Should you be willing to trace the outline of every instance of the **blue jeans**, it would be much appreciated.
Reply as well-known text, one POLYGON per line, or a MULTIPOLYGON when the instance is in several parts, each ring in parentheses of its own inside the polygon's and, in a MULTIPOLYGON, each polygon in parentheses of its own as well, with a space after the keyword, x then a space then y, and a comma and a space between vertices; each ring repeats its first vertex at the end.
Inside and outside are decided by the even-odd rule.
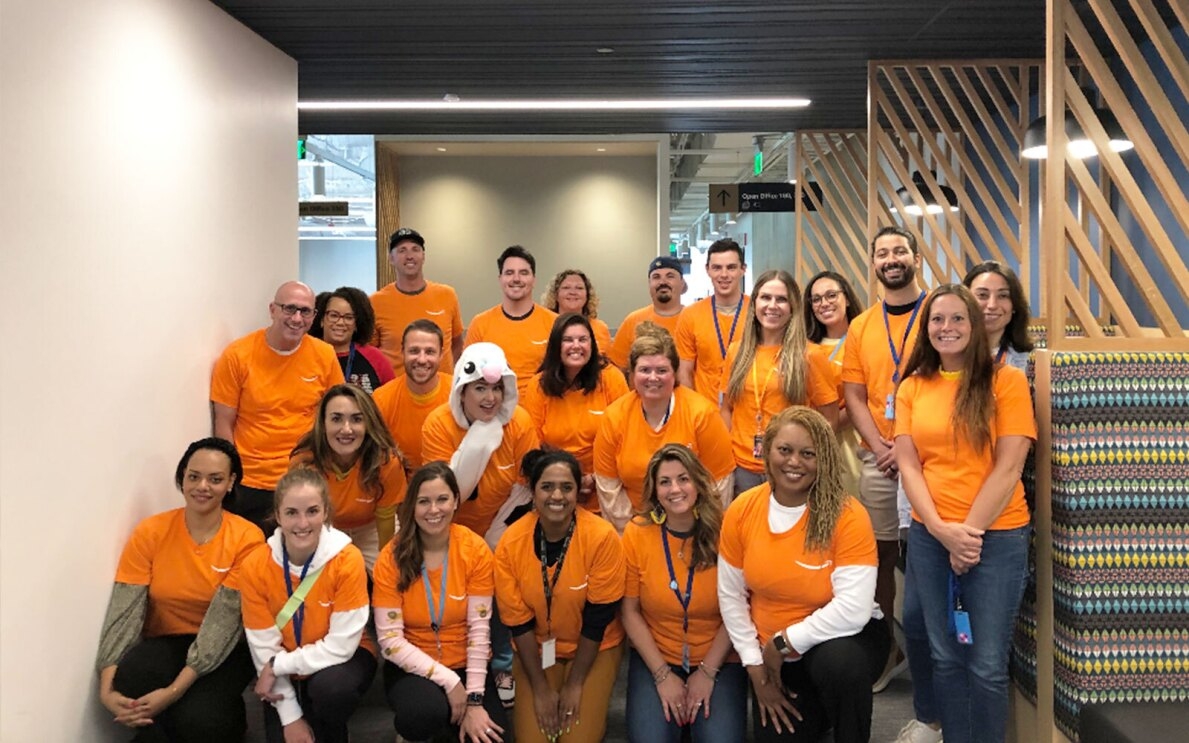
POLYGON ((989 530, 984 534, 980 563, 958 578, 963 605, 969 615, 973 645, 958 645, 950 626, 949 585, 950 568, 948 550, 915 520, 909 531, 908 562, 924 617, 933 662, 934 694, 946 743, 1000 743, 1005 740, 1008 709, 1008 662, 1014 625, 1025 586, 1030 525, 1008 530, 989 530))
POLYGON ((940 719, 933 690, 933 663, 931 655, 930 644, 919 596, 915 584, 912 561, 907 560, 904 582, 904 594, 902 610, 902 628, 905 639, 905 650, 909 665, 913 685, 912 694, 915 719, 925 723, 937 723, 940 719))
MULTIPOLYGON (((746 733, 747 677, 740 663, 724 663, 718 674, 710 700, 710 718, 699 714, 691 727, 691 743, 738 741, 744 740, 746 733)), ((630 653, 628 674, 626 718, 629 743, 679 743, 683 728, 675 722, 666 722, 652 674, 637 652, 633 649, 630 653)), ((679 666, 670 666, 671 672, 683 678, 687 675, 679 666)))

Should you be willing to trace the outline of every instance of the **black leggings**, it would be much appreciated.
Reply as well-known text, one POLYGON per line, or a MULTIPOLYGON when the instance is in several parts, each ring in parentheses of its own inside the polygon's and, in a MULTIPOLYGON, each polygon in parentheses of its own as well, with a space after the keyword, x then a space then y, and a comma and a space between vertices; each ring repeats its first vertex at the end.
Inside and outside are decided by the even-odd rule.
MULTIPOLYGON (((449 733, 451 740, 458 740, 459 727, 450 724, 450 707, 444 688, 423 676, 407 673, 390 662, 385 662, 383 669, 385 694, 389 705, 394 713, 394 728, 402 738, 412 741, 428 740, 443 733, 449 733)), ((507 731, 507 719, 494 684, 494 673, 487 673, 483 706, 494 723, 507 731)), ((466 677, 466 669, 455 669, 464 684, 466 677)))
MULTIPOLYGON (((140 743, 206 743, 210 741, 241 741, 246 729, 246 714, 242 695, 245 687, 256 674, 246 644, 240 642, 222 664, 211 672, 198 678, 180 699, 158 715, 154 724, 137 730, 134 740, 140 743)), ((188 651, 195 638, 194 634, 144 639, 132 647, 119 662, 113 682, 114 689, 128 698, 136 699, 154 690, 170 686, 185 665, 188 651)))
POLYGON ((785 687, 796 694, 793 703, 802 716, 803 720, 792 719, 794 731, 777 734, 771 720, 767 727, 762 726, 759 710, 753 695, 754 739, 757 743, 784 743, 816 741, 832 726, 835 743, 867 743, 870 738, 872 715, 872 686, 886 665, 891 639, 885 620, 871 619, 859 634, 827 641, 812 648, 799 661, 782 664, 781 677, 785 687))
MULTIPOLYGON (((292 680, 303 714, 303 718, 310 726, 318 743, 346 743, 348 739, 348 721, 374 679, 376 664, 375 657, 365 648, 359 647, 352 658, 343 663, 325 668, 302 680, 292 680)), ((279 717, 273 705, 267 703, 263 705, 266 738, 269 743, 283 743, 284 737, 279 717)))

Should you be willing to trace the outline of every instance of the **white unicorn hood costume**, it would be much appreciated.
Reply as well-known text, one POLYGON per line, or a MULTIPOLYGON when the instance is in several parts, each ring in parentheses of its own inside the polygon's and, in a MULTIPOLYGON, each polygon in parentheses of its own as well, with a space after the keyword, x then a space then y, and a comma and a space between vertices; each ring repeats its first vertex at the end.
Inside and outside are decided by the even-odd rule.
MULTIPOLYGON (((449 462, 458 482, 461 496, 464 501, 470 497, 487 467, 492 454, 502 443, 505 427, 511 420, 518 403, 518 390, 515 372, 508 365, 504 352, 497 344, 482 342, 467 346, 455 365, 453 383, 448 402, 455 422, 467 432, 449 462), (466 385, 481 380, 493 385, 502 379, 504 391, 503 401, 494 419, 490 421, 469 421, 463 411, 462 392, 466 385)), ((517 484, 505 503, 498 512, 485 538, 492 550, 507 526, 505 520, 518 507, 531 501, 531 495, 525 486, 517 484)))

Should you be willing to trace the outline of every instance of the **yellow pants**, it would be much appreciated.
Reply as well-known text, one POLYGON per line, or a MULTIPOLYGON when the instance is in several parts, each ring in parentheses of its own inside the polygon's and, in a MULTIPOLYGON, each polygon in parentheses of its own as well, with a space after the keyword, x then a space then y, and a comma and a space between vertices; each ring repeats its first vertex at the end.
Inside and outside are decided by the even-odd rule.
MULTIPOLYGON (((623 646, 619 646, 599 651, 584 683, 578 713, 579 723, 557 740, 561 743, 599 743, 605 734, 608 706, 622 656, 623 646)), ((513 671, 517 690, 513 718, 516 743, 548 743, 547 738, 541 733, 537 722, 531 684, 521 665, 520 658, 518 654, 514 658, 513 671)), ((551 688, 560 691, 572 664, 572 659, 559 659, 554 666, 543 672, 551 688)))

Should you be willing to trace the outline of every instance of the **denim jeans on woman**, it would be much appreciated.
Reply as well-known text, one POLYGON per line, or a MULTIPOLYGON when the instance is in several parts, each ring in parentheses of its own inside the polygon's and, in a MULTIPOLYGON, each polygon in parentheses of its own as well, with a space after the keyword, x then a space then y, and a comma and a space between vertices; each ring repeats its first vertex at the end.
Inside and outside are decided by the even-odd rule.
MULTIPOLYGON (((744 740, 746 732, 747 710, 747 676, 740 663, 724 663, 716 677, 716 682, 710 700, 710 718, 700 713, 691 726, 691 743, 715 743, 744 740)), ((666 722, 652 673, 636 651, 632 649, 629 660, 626 715, 628 738, 631 743, 678 743, 682 736, 682 727, 673 721, 666 722)), ((670 665, 671 672, 683 679, 688 676, 679 665, 670 665)))
POLYGON ((951 627, 952 610, 949 604, 949 579, 951 572, 948 550, 915 520, 910 528, 907 560, 924 618, 934 666, 934 694, 946 743, 999 743, 1005 740, 1008 711, 1008 668, 1011 639, 1025 585, 1030 525, 1008 530, 989 530, 985 533, 979 563, 958 579, 963 607, 969 616, 973 645, 959 645, 951 627))

